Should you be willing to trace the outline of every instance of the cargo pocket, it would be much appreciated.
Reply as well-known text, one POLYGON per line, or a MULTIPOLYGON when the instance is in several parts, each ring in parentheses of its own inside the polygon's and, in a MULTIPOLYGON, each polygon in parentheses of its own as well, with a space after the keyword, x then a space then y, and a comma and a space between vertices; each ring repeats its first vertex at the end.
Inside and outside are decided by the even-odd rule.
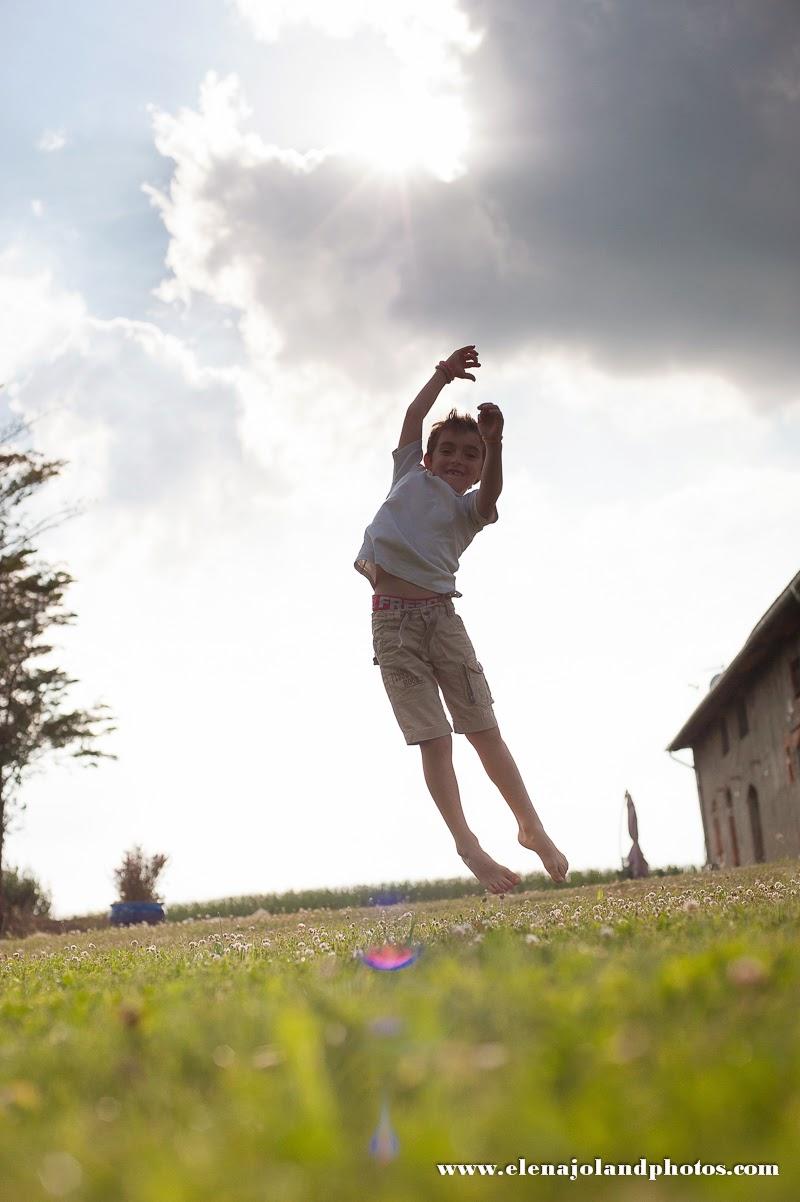
POLYGON ((479 706, 493 705, 493 698, 481 664, 475 659, 469 659, 463 666, 467 697, 470 703, 479 706))
POLYGON ((375 665, 379 666, 378 652, 380 651, 379 635, 373 626, 372 642, 374 651, 372 663, 375 665))
POLYGON ((380 660, 383 656, 384 647, 387 637, 387 631, 379 629, 373 632, 372 643, 373 641, 373 665, 380 666, 380 660))

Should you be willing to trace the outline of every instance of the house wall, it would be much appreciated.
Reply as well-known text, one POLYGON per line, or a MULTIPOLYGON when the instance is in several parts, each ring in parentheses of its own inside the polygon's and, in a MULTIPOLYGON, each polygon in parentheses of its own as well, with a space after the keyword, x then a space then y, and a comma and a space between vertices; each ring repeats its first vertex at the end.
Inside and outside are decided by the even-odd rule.
POLYGON ((800 631, 776 647, 772 655, 744 685, 738 696, 746 701, 749 732, 740 737, 736 705, 738 698, 732 699, 708 726, 693 750, 709 862, 728 866, 758 862, 748 802, 748 790, 754 785, 758 798, 765 861, 788 856, 800 856, 800 750, 792 750, 794 779, 790 780, 787 764, 786 738, 790 731, 800 729, 800 698, 796 697, 789 663, 800 654, 800 631), (723 755, 720 718, 726 717, 730 749, 723 755), (730 790, 734 831, 731 830, 726 791, 730 790))

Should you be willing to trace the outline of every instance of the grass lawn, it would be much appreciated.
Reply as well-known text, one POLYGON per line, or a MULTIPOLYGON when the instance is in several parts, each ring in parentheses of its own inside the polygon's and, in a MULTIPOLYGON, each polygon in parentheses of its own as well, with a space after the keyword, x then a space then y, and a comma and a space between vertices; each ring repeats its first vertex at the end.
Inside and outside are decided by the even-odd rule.
POLYGON ((800 864, 788 861, 749 868, 536 893, 256 918, 190 921, 0 943, 0 1201, 5 1202, 340 1202, 462 1198, 705 1199, 796 1199, 800 1194, 800 864), (578 1177, 440 1174, 437 1164, 517 1164, 522 1156, 529 1163, 637 1163, 778 1164, 779 1176, 578 1177), (386 973, 369 968, 359 954, 374 945, 409 941, 422 951, 411 966, 386 973), (398 1146, 392 1159, 369 1151, 384 1105, 398 1146))

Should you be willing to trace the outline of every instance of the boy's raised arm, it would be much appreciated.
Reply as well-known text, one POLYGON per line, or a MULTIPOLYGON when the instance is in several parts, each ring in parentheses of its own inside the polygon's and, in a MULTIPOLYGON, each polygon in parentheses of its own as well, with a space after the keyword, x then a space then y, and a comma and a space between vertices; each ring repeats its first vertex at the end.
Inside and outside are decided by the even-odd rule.
POLYGON ((504 417, 496 404, 490 402, 479 405, 478 430, 484 442, 486 451, 476 503, 479 512, 487 522, 491 521, 494 508, 501 493, 503 485, 502 468, 502 442, 504 423, 504 417))
POLYGON ((469 379, 475 382, 475 376, 466 371, 466 367, 480 367, 477 350, 473 344, 456 350, 444 361, 437 365, 431 377, 408 407, 398 444, 398 449, 421 439, 423 422, 445 384, 450 383, 454 377, 469 379))

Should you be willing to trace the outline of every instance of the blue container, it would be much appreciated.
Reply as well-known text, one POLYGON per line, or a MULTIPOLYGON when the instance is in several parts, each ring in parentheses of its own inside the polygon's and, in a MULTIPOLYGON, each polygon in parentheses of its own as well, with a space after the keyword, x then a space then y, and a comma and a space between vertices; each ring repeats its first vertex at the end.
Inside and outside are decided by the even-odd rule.
POLYGON ((138 923, 154 924, 165 920, 165 914, 163 906, 156 902, 119 902, 111 904, 110 921, 111 925, 128 925, 138 923))

